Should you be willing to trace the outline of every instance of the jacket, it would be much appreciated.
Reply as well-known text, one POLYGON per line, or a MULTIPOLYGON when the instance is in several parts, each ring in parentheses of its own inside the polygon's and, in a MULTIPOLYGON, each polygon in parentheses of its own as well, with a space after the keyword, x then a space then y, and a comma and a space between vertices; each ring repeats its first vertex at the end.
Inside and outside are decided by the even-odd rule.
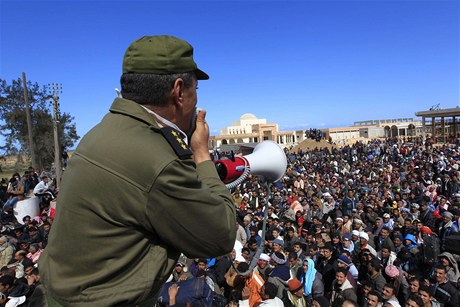
POLYGON ((0 252, 0 267, 6 266, 13 257, 13 255, 14 251, 12 246, 8 243, 7 242, 2 246, 0 246, 1 251, 0 252))
POLYGON ((335 280, 332 294, 331 299, 331 305, 334 306, 342 306, 342 303, 346 300, 351 300, 355 302, 357 302, 357 297, 354 289, 350 282, 346 279, 344 283, 342 285, 338 286, 335 280))
POLYGON ((175 137, 176 131, 169 127, 160 128, 152 116, 141 106, 133 101, 117 98, 112 105, 108 114, 81 141, 69 162, 63 177, 57 204, 56 216, 50 233, 48 245, 41 256, 39 263, 42 282, 51 297, 65 306, 94 306, 133 305, 152 299, 169 276, 181 252, 191 258, 223 255, 231 251, 235 241, 235 208, 230 194, 219 178, 213 163, 207 160, 195 166, 190 150, 180 139, 175 137))
POLYGON ((450 264, 450 265, 446 267, 447 271, 447 276, 448 280, 454 283, 456 283, 459 278, 460 278, 460 274, 457 262, 452 254, 448 252, 444 252, 437 257, 443 257, 447 258, 450 264))
POLYGON ((332 291, 332 284, 335 278, 335 272, 337 267, 337 263, 335 259, 332 257, 328 260, 321 260, 318 262, 318 266, 317 268, 318 272, 322 275, 322 277, 324 284, 324 292, 327 293, 332 291))
POLYGON ((446 280, 445 282, 441 283, 435 283, 430 285, 430 290, 432 294, 433 292, 433 297, 444 306, 449 307, 455 307, 459 306, 459 297, 457 288, 450 281, 446 280))
MULTIPOLYGON (((315 272, 315 276, 310 293, 310 295, 314 298, 325 295, 324 294, 324 285, 323 281, 322 276, 319 272, 315 272)), ((301 276, 303 271, 302 267, 298 269, 296 277, 299 280, 301 280, 301 276)))

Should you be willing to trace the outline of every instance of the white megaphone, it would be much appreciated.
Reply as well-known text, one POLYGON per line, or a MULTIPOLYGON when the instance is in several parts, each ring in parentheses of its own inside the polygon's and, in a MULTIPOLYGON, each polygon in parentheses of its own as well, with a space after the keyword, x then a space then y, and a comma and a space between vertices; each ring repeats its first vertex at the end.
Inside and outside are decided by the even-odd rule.
POLYGON ((282 178, 287 168, 287 160, 284 152, 276 142, 266 140, 260 143, 255 147, 252 154, 240 157, 236 157, 233 159, 215 161, 216 168, 221 180, 225 183, 233 182, 244 174, 249 172, 254 175, 264 176, 269 181, 274 182, 282 178))

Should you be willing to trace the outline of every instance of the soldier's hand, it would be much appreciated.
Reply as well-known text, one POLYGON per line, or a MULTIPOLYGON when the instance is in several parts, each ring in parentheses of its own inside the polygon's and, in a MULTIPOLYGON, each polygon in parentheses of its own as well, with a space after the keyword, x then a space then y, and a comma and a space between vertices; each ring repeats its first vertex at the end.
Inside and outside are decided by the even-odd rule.
POLYGON ((211 159, 208 148, 209 136, 209 127, 205 119, 206 114, 206 110, 200 110, 197 115, 196 120, 196 127, 195 131, 192 136, 190 142, 190 147, 193 153, 193 158, 196 164, 198 164, 204 161, 211 159))

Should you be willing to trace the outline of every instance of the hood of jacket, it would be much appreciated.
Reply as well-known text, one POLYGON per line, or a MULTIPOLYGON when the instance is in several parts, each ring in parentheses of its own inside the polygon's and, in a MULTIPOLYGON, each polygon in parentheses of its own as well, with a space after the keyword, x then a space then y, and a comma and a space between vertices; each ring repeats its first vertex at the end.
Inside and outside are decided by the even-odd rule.
POLYGON ((457 261, 456 261, 454 257, 451 253, 447 252, 443 252, 437 257, 445 257, 449 260, 450 264, 453 269, 455 274, 455 278, 457 278, 458 279, 460 274, 457 261))

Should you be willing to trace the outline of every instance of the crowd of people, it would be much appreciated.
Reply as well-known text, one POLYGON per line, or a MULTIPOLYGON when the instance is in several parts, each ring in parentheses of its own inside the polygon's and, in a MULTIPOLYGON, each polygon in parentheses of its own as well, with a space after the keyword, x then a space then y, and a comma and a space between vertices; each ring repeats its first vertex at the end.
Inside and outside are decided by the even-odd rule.
POLYGON ((0 186, 0 204, 2 208, 0 216, 0 306, 40 306, 34 303, 34 293, 37 295, 40 291, 35 292, 40 286, 40 275, 38 267, 38 261, 43 250, 47 246, 48 236, 56 209, 51 208, 51 202, 54 197, 53 184, 44 172, 39 176, 37 171, 30 167, 22 176, 18 173, 14 173, 11 178, 2 178, 0 186), (26 215, 19 222, 14 212, 14 208, 21 205, 20 201, 30 197, 37 197, 39 201, 39 216, 26 215))
POLYGON ((305 131, 305 136, 310 139, 316 140, 318 143, 322 138, 323 140, 323 133, 320 129, 312 128, 310 129, 305 131))
MULTIPOLYGON (((270 185, 268 191, 260 179, 251 175, 231 193, 237 210, 236 241, 232 253, 215 258, 188 258, 182 255, 166 283, 158 295, 158 306, 193 306, 201 304, 209 306, 412 306, 459 306, 460 272, 458 266, 460 247, 459 221, 460 217, 460 152, 455 145, 435 146, 410 143, 395 139, 356 144, 330 150, 318 148, 310 151, 291 153, 287 151, 288 169, 282 180, 270 185), (262 232, 263 219, 266 219, 266 232, 262 232)), ((54 196, 51 192, 49 178, 45 175, 40 176, 31 168, 21 176, 17 173, 2 181, 0 198, 2 202, 0 249, 0 306, 33 306, 35 289, 40 287, 38 260, 42 251, 46 246, 54 215, 49 203, 54 196), (40 215, 35 217, 26 216, 20 224, 13 214, 13 206, 26 196, 34 194, 40 198, 40 215)))
POLYGON ((460 153, 455 145, 433 146, 429 143, 411 143, 396 139, 387 139, 361 143, 330 150, 322 149, 287 154, 288 169, 283 179, 266 190, 259 178, 250 176, 232 192, 238 215, 236 226, 237 240, 232 254, 210 259, 188 259, 183 257, 177 264, 159 299, 162 305, 195 305, 197 300, 205 301, 216 306, 303 306, 459 306, 460 276, 458 265, 460 250, 459 220, 460 216, 460 183, 459 179, 460 153), (193 294, 188 290, 195 281, 207 284, 213 293, 213 303, 209 294, 193 294), (261 233, 265 206, 268 206, 266 233, 261 233))

